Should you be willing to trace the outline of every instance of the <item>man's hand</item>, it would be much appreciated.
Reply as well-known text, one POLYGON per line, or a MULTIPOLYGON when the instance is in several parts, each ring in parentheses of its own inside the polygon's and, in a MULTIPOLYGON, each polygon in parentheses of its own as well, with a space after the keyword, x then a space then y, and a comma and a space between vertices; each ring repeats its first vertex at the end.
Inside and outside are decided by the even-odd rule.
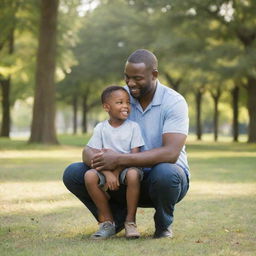
POLYGON ((83 149, 82 156, 83 162, 87 164, 89 166, 91 166, 91 160, 93 159, 94 155, 102 151, 99 149, 97 149, 91 148, 87 146, 83 149))
POLYGON ((104 174, 106 179, 106 183, 107 187, 111 190, 118 190, 120 185, 119 182, 119 176, 117 172, 105 171, 103 171, 104 174))
POLYGON ((120 153, 118 153, 110 149, 101 149, 103 150, 99 153, 95 154, 91 162, 91 167, 99 171, 106 170, 111 170, 118 169, 118 158, 120 155, 120 153))

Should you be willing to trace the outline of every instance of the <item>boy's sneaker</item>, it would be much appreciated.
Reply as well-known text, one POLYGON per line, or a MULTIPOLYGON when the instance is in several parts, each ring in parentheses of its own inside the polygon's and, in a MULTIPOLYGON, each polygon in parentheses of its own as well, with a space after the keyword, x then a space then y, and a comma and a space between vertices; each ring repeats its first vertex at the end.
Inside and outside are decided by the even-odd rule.
POLYGON ((138 238, 140 237, 140 233, 137 230, 137 226, 135 222, 125 222, 125 234, 126 238, 133 239, 138 238))
POLYGON ((115 224, 114 224, 110 221, 106 221, 99 224, 99 230, 92 235, 91 238, 96 240, 105 239, 106 239, 116 234, 115 228, 115 224))

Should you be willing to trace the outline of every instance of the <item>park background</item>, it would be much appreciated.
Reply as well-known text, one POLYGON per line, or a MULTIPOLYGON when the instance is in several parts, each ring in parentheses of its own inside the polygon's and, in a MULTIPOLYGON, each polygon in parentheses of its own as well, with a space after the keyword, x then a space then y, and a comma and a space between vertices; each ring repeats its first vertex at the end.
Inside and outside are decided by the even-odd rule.
POLYGON ((0 0, 0 125, 0 248, 4 255, 121 255, 150 253, 154 255, 254 255, 255 245, 256 148, 256 2, 252 0, 186 0, 182 1, 174 0, 90 0, 0 0), (138 224, 142 232, 143 239, 129 242, 124 239, 122 233, 115 239, 98 243, 91 242, 88 237, 97 227, 96 223, 81 203, 68 193, 61 181, 63 170, 71 162, 81 160, 81 152, 95 124, 106 117, 99 100, 102 89, 111 84, 123 84, 123 67, 129 54, 139 48, 147 48, 158 56, 160 81, 184 95, 189 105, 190 129, 187 146, 192 176, 190 193, 177 207, 174 226, 175 238, 171 241, 155 241, 150 238, 153 232, 152 209, 138 209, 138 224))

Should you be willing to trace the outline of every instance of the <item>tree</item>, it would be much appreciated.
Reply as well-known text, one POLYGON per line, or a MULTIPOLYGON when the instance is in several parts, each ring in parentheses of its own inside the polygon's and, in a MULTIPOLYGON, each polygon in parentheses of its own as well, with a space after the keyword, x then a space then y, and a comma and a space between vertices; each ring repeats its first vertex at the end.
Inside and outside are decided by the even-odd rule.
MULTIPOLYGON (((1 11, 0 13, 3 18, 1 26, 0 49, 0 51, 4 51, 8 59, 13 55, 14 49, 14 32, 16 24, 16 18, 15 16, 18 9, 18 4, 13 1, 8 2, 4 1, 1 5, 1 11)), ((5 73, 0 71, 0 84, 2 95, 2 118, 0 134, 1 137, 9 137, 10 133, 10 102, 11 80, 11 72, 7 72, 5 73)))
POLYGON ((233 140, 234 142, 238 142, 239 132, 239 98, 240 86, 237 84, 235 84, 232 89, 231 92, 232 97, 233 115, 232 128, 233 140))
POLYGON ((55 128, 55 93, 54 78, 55 72, 56 50, 57 21, 58 5, 58 0, 41 0, 41 18, 39 38, 39 43, 37 57, 36 84, 33 111, 33 117, 30 137, 29 142, 45 143, 50 144, 54 144, 58 143, 55 128))
POLYGON ((0 26, 0 84, 2 92, 1 102, 2 104, 2 109, 1 136, 9 137, 11 130, 11 109, 17 99, 24 99, 32 95, 32 83, 34 71, 35 39, 35 35, 38 31, 37 23, 38 25, 38 1, 30 0, 9 0, 11 1, 3 0, 0 4, 0 15, 1 19, 0 26))

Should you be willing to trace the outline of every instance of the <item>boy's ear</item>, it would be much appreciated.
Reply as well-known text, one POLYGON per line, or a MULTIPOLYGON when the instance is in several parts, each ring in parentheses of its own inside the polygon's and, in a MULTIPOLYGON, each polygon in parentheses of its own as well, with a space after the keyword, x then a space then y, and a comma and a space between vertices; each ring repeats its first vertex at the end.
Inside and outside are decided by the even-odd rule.
POLYGON ((110 107, 109 104, 105 103, 104 102, 103 107, 106 112, 109 112, 110 107))

